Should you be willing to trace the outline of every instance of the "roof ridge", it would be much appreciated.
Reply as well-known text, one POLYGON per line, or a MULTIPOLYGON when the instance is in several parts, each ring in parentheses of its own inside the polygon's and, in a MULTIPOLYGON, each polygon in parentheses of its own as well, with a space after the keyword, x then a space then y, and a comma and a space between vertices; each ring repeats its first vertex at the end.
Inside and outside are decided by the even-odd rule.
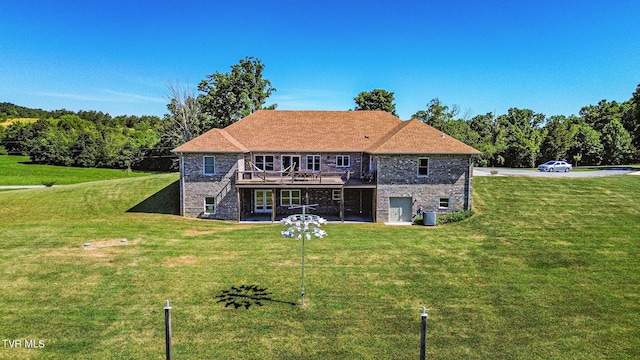
POLYGON ((371 153, 374 152, 388 141, 394 136, 412 120, 405 121, 400 119, 400 123, 394 127, 390 130, 376 142, 364 150, 371 153))
POLYGON ((239 141, 230 134, 224 129, 217 129, 224 138, 226 139, 241 150, 245 152, 249 149, 246 147, 239 141))

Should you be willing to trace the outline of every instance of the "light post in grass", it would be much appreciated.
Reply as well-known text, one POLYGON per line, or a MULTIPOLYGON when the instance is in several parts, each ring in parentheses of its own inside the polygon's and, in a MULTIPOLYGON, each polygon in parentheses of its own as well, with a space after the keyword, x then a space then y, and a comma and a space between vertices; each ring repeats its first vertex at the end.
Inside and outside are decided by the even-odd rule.
POLYGON ((287 238, 294 238, 302 241, 302 264, 301 287, 301 305, 304 305, 304 297, 305 293, 304 284, 305 262, 305 257, 304 253, 305 247, 305 240, 310 240, 312 235, 317 238, 321 238, 327 235, 326 231, 320 229, 320 226, 326 224, 327 220, 317 215, 306 214, 306 209, 309 208, 314 209, 318 204, 312 205, 295 205, 290 207, 290 209, 301 208, 303 213, 301 214, 290 215, 282 220, 282 224, 289 227, 280 233, 287 238))

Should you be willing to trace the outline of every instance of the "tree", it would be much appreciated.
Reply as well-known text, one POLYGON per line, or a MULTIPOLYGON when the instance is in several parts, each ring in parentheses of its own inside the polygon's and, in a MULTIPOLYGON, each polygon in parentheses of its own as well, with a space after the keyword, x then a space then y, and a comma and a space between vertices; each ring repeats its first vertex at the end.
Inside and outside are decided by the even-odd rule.
POLYGON ((502 115, 497 119, 501 139, 497 141, 504 141, 505 147, 498 155, 505 159, 505 165, 511 167, 535 167, 536 160, 539 154, 543 132, 540 126, 544 119, 544 114, 535 114, 532 110, 524 109, 511 108, 506 115, 502 115))
POLYGON ((215 73, 209 76, 198 85, 198 90, 204 93, 197 98, 204 116, 203 131, 216 127, 223 128, 262 108, 266 100, 276 89, 271 86, 271 82, 263 77, 264 66, 259 59, 252 57, 247 57, 231 67, 231 73, 215 73))
POLYGON ((567 153, 570 160, 573 160, 575 167, 580 163, 584 164, 597 165, 601 164, 603 148, 600 138, 600 134, 595 130, 581 118, 578 118, 570 127, 570 131, 572 138, 570 147, 567 153))
POLYGON ((360 92, 354 99, 356 105, 355 110, 380 110, 388 112, 397 117, 396 110, 396 106, 394 102, 394 93, 383 89, 375 89, 370 92, 366 91, 360 92))
POLYGON ((613 101, 601 100, 596 106, 592 105, 584 107, 580 110, 580 114, 584 121, 600 134, 600 139, 603 149, 602 160, 604 164, 619 164, 633 159, 635 149, 633 145, 634 135, 629 133, 628 128, 633 130, 634 124, 630 122, 628 117, 634 106, 636 94, 629 102, 620 103, 613 101))
POLYGON ((617 119, 606 124, 601 132, 601 139, 604 150, 604 162, 607 164, 617 165, 622 164, 631 159, 633 154, 632 139, 630 135, 620 122, 617 119))
POLYGON ((624 127, 629 133, 632 137, 632 144, 636 152, 634 161, 636 162, 640 161, 640 84, 637 84, 636 90, 633 94, 631 99, 628 102, 628 107, 624 114, 623 113, 622 123, 624 127))
POLYGON ((200 103, 196 98, 193 89, 189 86, 183 87, 177 82, 174 84, 169 84, 167 97, 169 101, 167 108, 169 113, 164 115, 162 130, 162 138, 168 140, 163 143, 168 146, 177 146, 194 138, 204 132, 203 119, 200 103))
POLYGON ((540 152, 542 159, 546 160, 563 159, 567 159, 567 153, 571 145, 572 136, 569 128, 571 124, 570 120, 564 116, 553 116, 547 120, 543 129, 544 136, 540 148, 540 152))
POLYGON ((469 121, 469 125, 472 131, 476 133, 478 139, 476 143, 471 142, 467 143, 482 152, 478 157, 476 161, 481 166, 500 166, 504 164, 504 158, 498 155, 504 150, 504 137, 498 136, 500 133, 497 127, 497 122, 495 121, 493 113, 488 113, 484 115, 478 115, 474 117, 469 121))
POLYGON ((450 108, 446 105, 442 104, 438 98, 433 98, 427 105, 427 110, 421 110, 411 116, 439 130, 444 131, 445 127, 445 123, 454 119, 459 114, 459 108, 456 104, 450 108))

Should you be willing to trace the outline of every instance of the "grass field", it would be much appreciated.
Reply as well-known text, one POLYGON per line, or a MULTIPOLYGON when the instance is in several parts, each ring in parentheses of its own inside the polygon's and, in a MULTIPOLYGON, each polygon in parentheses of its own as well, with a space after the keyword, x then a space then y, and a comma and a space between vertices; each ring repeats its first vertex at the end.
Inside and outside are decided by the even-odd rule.
POLYGON ((7 185, 42 185, 46 183, 54 182, 57 185, 73 184, 93 181, 115 179, 130 177, 147 176, 151 173, 139 172, 127 172, 123 170, 113 169, 81 168, 41 165, 31 164, 28 156, 16 156, 0 155, 0 186, 7 185))
POLYGON ((640 352, 640 176, 577 179, 486 177, 474 179, 475 216, 462 222, 438 227, 329 224, 325 228, 329 236, 306 242, 305 306, 292 306, 285 303, 300 301, 300 242, 280 237, 281 225, 253 225, 184 219, 174 214, 177 206, 177 175, 169 174, 0 193, 0 338, 43 340, 45 348, 35 349, 0 347, 0 359, 164 359, 164 304, 168 298, 173 308, 173 354, 176 359, 414 359, 419 355, 420 307, 429 307, 427 359, 637 359, 640 352), (227 307, 216 301, 223 290, 244 284, 265 287, 273 300, 246 308, 227 307))

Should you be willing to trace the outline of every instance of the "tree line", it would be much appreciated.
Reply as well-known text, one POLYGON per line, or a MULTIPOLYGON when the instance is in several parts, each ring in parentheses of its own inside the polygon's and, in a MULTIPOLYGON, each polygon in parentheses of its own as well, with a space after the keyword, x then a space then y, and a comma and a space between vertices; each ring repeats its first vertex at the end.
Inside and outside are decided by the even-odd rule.
MULTIPOLYGON (((542 162, 561 159, 571 162, 575 165, 616 165, 640 162, 640 83, 629 100, 621 103, 614 101, 601 100, 598 104, 582 107, 577 115, 556 115, 548 117, 529 109, 510 108, 506 114, 489 113, 472 117, 467 114, 460 115, 460 108, 456 105, 450 106, 443 104, 437 97, 426 104, 426 109, 417 111, 412 117, 436 128, 447 134, 472 146, 483 153, 474 160, 477 166, 533 167, 542 162)), ((361 92, 354 100, 356 104, 355 110, 382 110, 395 114, 394 93, 381 89, 361 92)))
POLYGON ((112 117, 108 114, 94 111, 85 111, 73 112, 65 110, 40 113, 40 118, 33 122, 16 121, 5 127, 0 126, 0 152, 11 154, 19 154, 28 155, 33 163, 66 166, 156 170, 167 170, 169 162, 162 157, 161 136, 162 120, 156 116, 124 116, 112 117))
MULTIPOLYGON (((154 116, 113 116, 97 111, 84 111, 74 112, 66 110, 47 111, 26 108, 8 103, 0 103, 0 122, 17 118, 38 118, 35 122, 14 122, 6 126, 0 126, 0 153, 27 154, 32 162, 67 166, 100 167, 165 171, 177 169, 176 157, 169 151, 213 128, 223 128, 260 109, 275 109, 277 104, 265 105, 266 99, 276 90, 263 75, 265 66, 258 58, 247 57, 232 65, 229 72, 210 74, 195 88, 175 83, 167 85, 167 113, 161 118, 154 116)), ((489 113, 472 117, 468 114, 461 114, 458 105, 447 106, 436 98, 427 103, 425 109, 418 111, 412 116, 480 150, 482 154, 474 160, 478 166, 532 167, 541 162, 554 159, 565 159, 577 165, 612 165, 640 162, 640 84, 630 99, 624 102, 602 100, 598 104, 583 107, 577 115, 556 115, 548 117, 532 110, 512 108, 505 114, 489 113)), ((356 105, 353 110, 384 110, 396 116, 394 93, 383 89, 360 92, 354 99, 356 105)))

